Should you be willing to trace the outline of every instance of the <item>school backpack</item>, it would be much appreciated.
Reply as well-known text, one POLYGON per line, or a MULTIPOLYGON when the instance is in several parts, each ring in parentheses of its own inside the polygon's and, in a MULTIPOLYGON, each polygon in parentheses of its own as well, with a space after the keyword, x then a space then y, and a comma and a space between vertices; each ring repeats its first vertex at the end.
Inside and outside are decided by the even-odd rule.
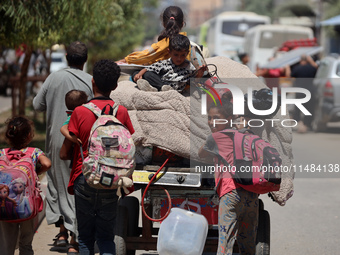
POLYGON ((220 162, 221 160, 236 183, 244 189, 258 194, 262 194, 279 190, 281 181, 281 168, 282 160, 277 150, 272 145, 253 133, 250 129, 245 129, 241 130, 227 129, 222 131, 213 133, 212 136, 218 148, 215 152, 215 154, 220 162), (233 163, 231 164, 227 162, 226 157, 229 152, 225 151, 226 146, 222 144, 227 141, 226 136, 233 142, 233 163))
POLYGON ((40 185, 39 181, 32 158, 35 148, 29 147, 25 150, 14 150, 4 149, 3 154, 0 158, 0 220, 10 222, 21 222, 35 217, 43 208, 43 201, 40 195, 40 185))
MULTIPOLYGON (((88 184, 92 187, 99 189, 118 189, 117 194, 121 195, 121 188, 123 188, 126 194, 130 192, 125 188, 131 187, 133 183, 131 177, 135 168, 135 146, 131 135, 129 131, 115 116, 118 110, 118 104, 114 103, 113 108, 108 104, 101 110, 94 104, 92 102, 82 105, 93 112, 97 118, 91 129, 88 146, 88 155, 83 161, 82 172, 88 184), (109 105, 109 115, 105 114, 106 108, 109 105)), ((82 146, 80 146, 82 158, 83 157, 82 146)))

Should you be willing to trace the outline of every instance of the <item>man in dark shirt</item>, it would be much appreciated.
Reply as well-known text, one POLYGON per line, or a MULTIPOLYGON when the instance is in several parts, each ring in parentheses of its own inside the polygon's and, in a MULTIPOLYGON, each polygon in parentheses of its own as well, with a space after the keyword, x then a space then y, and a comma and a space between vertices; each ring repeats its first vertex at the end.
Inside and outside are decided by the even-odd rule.
MULTIPOLYGON (((294 87, 304 88, 310 91, 311 95, 311 98, 305 105, 306 108, 312 115, 306 116, 302 116, 300 111, 296 106, 294 113, 293 118, 299 122, 298 132, 305 133, 307 129, 311 127, 312 117, 314 111, 314 100, 313 93, 314 95, 313 86, 313 80, 316 74, 317 68, 318 66, 310 56, 302 55, 299 64, 292 69, 291 76, 295 78, 294 87)), ((295 98, 303 98, 306 96, 301 93, 297 93, 295 98)))

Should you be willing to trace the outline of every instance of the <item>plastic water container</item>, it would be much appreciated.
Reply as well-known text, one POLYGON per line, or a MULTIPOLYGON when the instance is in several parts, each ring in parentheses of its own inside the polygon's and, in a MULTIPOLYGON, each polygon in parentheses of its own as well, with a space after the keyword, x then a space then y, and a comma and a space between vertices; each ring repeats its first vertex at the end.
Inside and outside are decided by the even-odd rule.
POLYGON ((203 251, 208 231, 208 223, 205 217, 200 214, 200 205, 191 202, 187 202, 189 205, 196 206, 198 214, 181 208, 172 208, 170 213, 168 217, 161 223, 158 235, 157 248, 159 255, 199 255, 203 253, 203 251))

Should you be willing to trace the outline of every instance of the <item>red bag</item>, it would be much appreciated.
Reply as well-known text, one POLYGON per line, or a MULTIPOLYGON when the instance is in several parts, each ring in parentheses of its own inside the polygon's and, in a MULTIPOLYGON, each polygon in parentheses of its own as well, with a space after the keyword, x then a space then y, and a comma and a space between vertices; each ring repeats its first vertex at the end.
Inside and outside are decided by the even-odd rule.
MULTIPOLYGON (((193 202, 194 203, 200 206, 199 213, 203 215, 207 220, 210 225, 214 224, 218 224, 218 202, 216 205, 212 200, 211 202, 211 198, 207 196, 208 197, 201 197, 196 199, 192 199, 192 197, 188 202, 188 206, 186 206, 186 200, 188 199, 182 198, 171 198, 172 208, 179 207, 197 212, 197 211, 196 207, 190 206, 193 202), (185 207, 181 207, 183 204, 185 207)), ((167 199, 162 199, 160 211, 160 215, 165 215, 169 207, 167 199)))
POLYGON ((279 190, 281 181, 281 167, 282 161, 278 152, 272 145, 253 133, 251 130, 243 130, 243 132, 231 129, 228 129, 211 134, 218 149, 210 152, 217 156, 218 160, 226 166, 228 166, 229 172, 236 183, 244 189, 258 194, 262 194, 279 190), (228 162, 226 156, 231 152, 224 151, 226 147, 222 145, 227 141, 225 140, 233 141, 233 162, 228 162), (225 139, 227 135, 230 139, 225 139))

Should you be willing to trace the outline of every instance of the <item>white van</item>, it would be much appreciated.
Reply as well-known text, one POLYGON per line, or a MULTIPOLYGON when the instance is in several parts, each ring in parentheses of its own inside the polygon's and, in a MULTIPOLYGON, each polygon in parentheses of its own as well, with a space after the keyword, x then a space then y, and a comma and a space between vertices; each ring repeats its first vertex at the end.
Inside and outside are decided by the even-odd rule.
POLYGON ((205 22, 200 26, 199 39, 198 43, 202 45, 207 46, 211 56, 225 56, 233 58, 240 52, 243 52, 244 35, 247 30, 258 25, 270 23, 270 18, 267 16, 258 15, 252 12, 224 12, 205 22))
POLYGON ((269 59, 273 57, 276 50, 285 42, 289 40, 309 39, 313 39, 313 32, 311 28, 298 26, 280 25, 260 25, 250 29, 245 33, 244 48, 249 57, 249 61, 248 65, 251 71, 255 72, 258 65, 261 69, 261 66, 267 63, 269 59))

